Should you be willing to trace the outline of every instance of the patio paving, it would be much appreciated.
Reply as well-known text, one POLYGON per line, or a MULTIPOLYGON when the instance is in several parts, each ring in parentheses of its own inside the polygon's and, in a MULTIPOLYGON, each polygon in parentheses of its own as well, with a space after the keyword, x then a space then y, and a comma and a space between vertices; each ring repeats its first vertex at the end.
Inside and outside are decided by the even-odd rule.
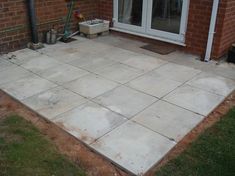
POLYGON ((20 50, 0 57, 0 88, 30 108, 57 125, 93 149, 124 169, 136 175, 142 175, 155 165, 187 134, 224 100, 235 88, 235 67, 226 63, 218 65, 214 62, 204 63, 197 60, 196 56, 183 53, 177 51, 168 55, 164 56, 141 49, 145 43, 111 35, 91 40, 80 37, 75 37, 79 40, 67 44, 59 42, 55 45, 48 45, 44 48, 37 51, 26 49, 20 50))

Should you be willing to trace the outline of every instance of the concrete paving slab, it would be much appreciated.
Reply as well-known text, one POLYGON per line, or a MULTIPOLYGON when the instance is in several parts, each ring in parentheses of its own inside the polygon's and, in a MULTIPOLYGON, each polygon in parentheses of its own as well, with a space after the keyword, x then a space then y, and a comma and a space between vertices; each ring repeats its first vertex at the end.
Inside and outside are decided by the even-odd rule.
POLYGON ((72 37, 77 40, 75 41, 73 41, 72 44, 74 43, 78 43, 83 42, 91 40, 87 38, 82 36, 76 35, 72 37))
POLYGON ((30 49, 26 48, 27 49, 24 49, 8 53, 7 55, 8 61, 9 61, 17 65, 21 65, 34 58, 37 57, 41 56, 41 54, 40 53, 30 49))
MULTIPOLYGON (((225 64, 227 63, 219 65, 213 69, 210 69, 209 72, 216 75, 219 75, 226 78, 233 79, 235 82, 235 64, 225 64)), ((208 70, 207 68, 206 72, 208 70)))
POLYGON ((105 58, 110 59, 117 62, 123 62, 129 59, 130 58, 136 57, 140 54, 127 50, 120 48, 114 47, 112 48, 106 52, 103 56, 105 58))
POLYGON ((161 67, 156 69, 153 73, 156 73, 158 76, 159 74, 169 79, 171 79, 180 82, 185 82, 189 80, 201 72, 202 71, 198 70, 188 67, 176 64, 170 63, 165 65, 164 65, 161 67))
POLYGON ((113 129, 126 121, 127 120, 123 117, 115 113, 111 112, 111 111, 92 102, 89 102, 63 114, 57 117, 53 120, 56 124, 74 136, 81 140, 87 144, 91 144, 92 143, 99 138, 113 129))
POLYGON ((42 56, 34 58, 35 59, 32 59, 25 63, 21 65, 22 67, 35 73, 39 74, 44 72, 44 70, 51 68, 56 67, 61 64, 61 63, 52 58, 45 55, 42 55, 42 56))
POLYGON ((149 71, 150 71, 163 65, 164 64, 168 63, 167 62, 156 58, 145 55, 140 54, 137 56, 131 57, 128 59, 123 61, 119 61, 122 63, 138 69, 140 69, 146 72, 149 71))
POLYGON ((78 44, 74 43, 70 45, 72 45, 72 47, 74 47, 78 48, 78 51, 81 52, 89 53, 90 52, 94 53, 98 53, 102 51, 106 51, 110 49, 111 48, 113 47, 111 46, 100 42, 96 42, 92 40, 88 40, 84 42, 82 42, 78 44))
POLYGON ((172 61, 179 60, 177 61, 182 60, 195 60, 199 58, 199 56, 188 53, 187 53, 180 51, 177 51, 173 52, 169 54, 164 56, 165 59, 169 61, 172 61))
POLYGON ((140 47, 147 43, 145 43, 139 40, 135 40, 128 38, 123 37, 116 35, 110 35, 106 36, 102 36, 94 39, 92 40, 94 41, 106 44, 110 46, 111 45, 117 47, 118 47, 128 44, 132 46, 134 45, 135 46, 140 47))
POLYGON ((118 84, 114 82, 110 81, 96 75, 92 74, 89 74, 87 75, 64 85, 64 87, 68 88, 68 89, 81 95, 88 98, 94 98, 104 93, 113 89, 118 86, 118 84))
POLYGON ((137 91, 133 89, 123 86, 121 86, 98 97, 94 99, 94 101, 112 110, 113 111, 123 115, 128 118, 130 118, 144 109, 156 101, 157 101, 157 99, 153 97, 137 91))
POLYGON ((13 66, 15 66, 15 65, 8 61, 0 57, 0 72, 3 71, 7 70, 8 69, 13 66))
POLYGON ((85 42, 73 42, 66 45, 63 44, 58 47, 53 47, 49 49, 43 51, 45 54, 57 60, 58 61, 65 63, 68 63, 78 59, 84 58, 89 58, 90 55, 92 59, 94 57, 95 57, 97 53, 93 49, 89 49, 88 45, 89 46, 91 46, 95 44, 90 42, 92 41, 87 41, 85 42))
POLYGON ((57 85, 54 84, 50 82, 35 75, 30 75, 30 76, 7 83, 2 85, 1 88, 6 92, 12 96, 19 100, 22 100, 29 97, 39 93, 57 86, 57 85))
POLYGON ((235 74, 234 67, 229 64, 220 63, 213 61, 206 63, 200 61, 193 55, 189 55, 182 52, 175 52, 168 55, 162 55, 139 48, 146 43, 139 41, 135 41, 118 36, 111 35, 90 40, 84 38, 67 44, 60 42, 55 45, 45 45, 45 48, 36 51, 24 50, 15 52, 14 60, 9 60, 4 57, 5 61, 9 61, 24 67, 24 68, 14 65, 0 64, 0 80, 0 87, 8 93, 47 118, 88 145, 125 169, 135 174, 143 174, 154 165, 181 139, 191 130, 210 112, 235 88, 231 80, 235 80, 235 74), (210 74, 200 72, 202 71, 209 72, 210 74), (71 63, 76 64, 74 68, 71 63), (85 97, 90 98, 89 102, 85 97), (165 61, 158 60, 159 58, 165 61))
POLYGON ((71 81, 84 76, 90 73, 86 71, 78 68, 67 64, 61 64, 54 67, 47 69, 40 73, 40 77, 41 76, 57 84, 63 85, 61 84, 63 84, 71 81))
POLYGON ((200 122, 202 121, 203 117, 203 116, 197 114, 192 112, 176 106, 160 100, 145 110, 134 117, 133 120, 134 121, 160 134, 169 138, 169 139, 173 139, 177 142, 178 142, 188 133, 200 122))
POLYGON ((200 114, 206 116, 223 101, 225 97, 214 94, 211 93, 188 85, 185 85, 177 89, 165 97, 164 96, 164 100, 165 100, 176 105, 187 109, 200 114))
POLYGON ((158 162, 176 143, 164 137, 133 122, 130 121, 117 128, 98 140, 98 141, 92 144, 93 148, 113 161, 122 167, 126 169, 134 174, 138 175, 142 175, 158 162))
POLYGON ((235 88, 235 81, 219 76, 216 75, 203 72, 197 76, 193 79, 186 83, 188 84, 195 87, 211 92, 217 94, 224 96, 226 96, 232 92, 235 88))
POLYGON ((176 81, 168 79, 165 77, 159 74, 154 73, 148 73, 126 84, 126 85, 135 89, 143 92, 156 97, 159 98, 161 98, 169 93, 175 89, 183 83, 176 81))
POLYGON ((57 52, 58 54, 61 50, 62 49, 69 48, 69 45, 66 44, 62 42, 57 42, 56 44, 52 45, 48 44, 44 44, 44 48, 38 49, 37 52, 40 52, 38 53, 43 54, 49 56, 58 56, 57 52))
POLYGON ((57 116, 78 106, 86 102, 88 100, 78 95, 61 87, 57 87, 52 89, 51 89, 33 96, 23 100, 22 102, 29 107, 45 117, 46 118, 51 120, 52 119, 56 116, 57 116))
POLYGON ((99 70, 97 70, 94 72, 106 78, 117 82, 122 84, 126 83, 139 76, 145 73, 142 70, 136 69, 132 67, 122 64, 116 64, 109 66, 99 70))
POLYGON ((32 75, 32 73, 18 66, 13 66, 9 67, 3 71, 0 72, 0 85, 14 81, 24 77, 32 75))
POLYGON ((77 67, 85 69, 92 72, 96 70, 101 69, 107 66, 115 64, 117 62, 108 59, 102 58, 104 57, 97 56, 97 54, 93 53, 95 54, 84 54, 84 57, 80 57, 80 58, 75 60, 71 62, 69 62, 69 64, 74 66, 77 67))
POLYGON ((50 57, 60 62, 67 63, 68 63, 80 58, 78 54, 78 52, 73 52, 64 54, 63 52, 59 52, 61 53, 52 54, 48 54, 50 57))

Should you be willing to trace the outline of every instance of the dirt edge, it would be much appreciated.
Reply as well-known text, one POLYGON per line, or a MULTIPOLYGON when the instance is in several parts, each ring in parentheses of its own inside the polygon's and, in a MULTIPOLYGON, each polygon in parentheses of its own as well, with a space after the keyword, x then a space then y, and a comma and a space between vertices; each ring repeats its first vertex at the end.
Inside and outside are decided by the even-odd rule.
POLYGON ((67 133, 56 125, 45 119, 25 106, 8 95, 0 90, 0 119, 8 115, 16 114, 24 118, 29 121, 44 135, 51 141, 55 144, 60 153, 66 156, 76 164, 80 167, 85 170, 88 176, 128 176, 129 174, 115 166, 110 162, 106 159, 100 155, 95 153, 82 143, 74 137, 67 133))
MULTIPOLYGON (((23 117, 29 121, 37 127, 43 135, 44 134, 51 141, 55 144, 60 153, 65 155, 79 166, 85 170, 88 176, 129 176, 129 174, 114 165, 102 156, 94 152, 74 137, 65 132, 60 128, 54 124, 43 118, 41 116, 29 109, 19 102, 15 100, 5 93, 0 90, 0 118, 4 117, 11 114, 17 114, 23 117)), ((165 165, 168 161, 173 159, 180 154, 202 133, 208 128, 220 120, 231 108, 235 106, 235 91, 227 97, 217 108, 186 136, 155 166, 147 173, 146 172, 145 176, 153 176, 161 167, 165 165)))
POLYGON ((189 133, 166 155, 160 162, 144 175, 147 176, 151 176, 155 175, 158 170, 166 164, 166 163, 175 158, 179 155, 186 149, 190 146, 190 144, 198 138, 204 131, 212 126, 217 122, 221 120, 227 113, 231 108, 235 107, 235 91, 233 91, 217 108, 213 111, 200 123, 189 133))

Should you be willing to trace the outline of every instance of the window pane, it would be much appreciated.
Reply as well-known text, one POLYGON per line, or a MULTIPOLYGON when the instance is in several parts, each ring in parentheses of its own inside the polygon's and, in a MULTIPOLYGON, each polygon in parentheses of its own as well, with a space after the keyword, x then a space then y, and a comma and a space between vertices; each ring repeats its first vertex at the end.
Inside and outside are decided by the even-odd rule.
POLYGON ((152 15, 152 21, 151 28, 154 29, 169 32, 179 34, 180 28, 181 17, 183 0, 153 0, 152 15))
POLYGON ((121 23, 129 24, 139 26, 141 26, 142 22, 142 16, 143 4, 143 0, 119 0, 118 3, 118 21, 121 23))

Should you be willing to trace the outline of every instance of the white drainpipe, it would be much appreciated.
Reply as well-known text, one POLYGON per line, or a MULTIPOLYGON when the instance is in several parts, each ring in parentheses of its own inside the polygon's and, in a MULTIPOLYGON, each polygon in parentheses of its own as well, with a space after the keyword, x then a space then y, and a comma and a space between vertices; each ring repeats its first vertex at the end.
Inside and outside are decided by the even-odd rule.
POLYGON ((213 5, 211 17, 209 32, 208 36, 208 40, 207 45, 206 52, 205 56, 204 61, 208 62, 210 60, 211 56, 213 42, 215 31, 217 17, 219 5, 219 0, 213 0, 213 5))

